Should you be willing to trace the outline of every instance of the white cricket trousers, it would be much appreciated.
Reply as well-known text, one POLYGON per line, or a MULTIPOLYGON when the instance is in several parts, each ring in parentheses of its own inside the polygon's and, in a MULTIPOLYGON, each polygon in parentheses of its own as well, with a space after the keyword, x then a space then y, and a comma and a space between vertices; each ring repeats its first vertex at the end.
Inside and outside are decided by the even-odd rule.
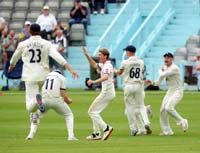
POLYGON ((68 131, 68 137, 74 137, 74 117, 72 112, 69 106, 64 101, 62 97, 56 98, 48 97, 50 98, 43 97, 43 102, 45 109, 45 113, 43 114, 46 114, 47 113, 49 109, 53 109, 56 113, 64 117, 66 122, 66 126, 68 131))
POLYGON ((183 90, 181 89, 177 89, 179 90, 168 90, 163 100, 160 110, 160 123, 161 129, 164 134, 168 134, 173 133, 173 132, 170 126, 169 119, 169 115, 173 117, 179 125, 182 120, 183 119, 175 109, 175 106, 179 103, 183 96, 183 90))
POLYGON ((107 125, 104 121, 100 115, 101 112, 111 103, 115 96, 115 91, 114 86, 106 90, 102 90, 101 92, 95 99, 89 108, 88 113, 90 116, 92 120, 94 133, 100 133, 100 129, 105 130, 107 126, 107 125))
POLYGON ((145 95, 143 85, 140 83, 135 83, 133 84, 125 84, 124 89, 124 99, 127 112, 127 117, 130 129, 133 130, 139 129, 139 131, 145 131, 145 125, 150 125, 150 123, 147 115, 146 108, 144 104, 144 99, 145 95))
POLYGON ((40 93, 41 85, 42 87, 43 82, 31 82, 27 81, 25 82, 26 92, 26 109, 29 113, 30 111, 30 118, 31 122, 29 135, 34 135, 36 133, 38 125, 40 121, 38 112, 37 111, 37 107, 36 94, 40 93))
POLYGON ((29 112, 35 112, 37 109, 37 107, 36 94, 39 94, 40 92, 41 87, 43 83, 44 82, 25 82, 26 92, 26 110, 29 112))

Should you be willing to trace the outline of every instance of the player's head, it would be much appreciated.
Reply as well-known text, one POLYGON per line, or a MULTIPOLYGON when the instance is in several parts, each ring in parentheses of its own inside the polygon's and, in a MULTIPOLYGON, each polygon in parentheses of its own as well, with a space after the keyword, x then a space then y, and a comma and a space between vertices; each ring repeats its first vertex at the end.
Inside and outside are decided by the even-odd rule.
POLYGON ((31 35, 40 35, 40 29, 41 29, 39 24, 33 23, 32 25, 31 23, 30 30, 31 35))
POLYGON ((170 66, 172 64, 173 60, 173 54, 169 52, 168 52, 163 55, 164 59, 164 62, 166 66, 170 66))
POLYGON ((110 55, 109 51, 105 48, 103 48, 99 50, 98 58, 100 62, 104 63, 108 60, 109 60, 110 55))
POLYGON ((130 55, 134 55, 136 51, 136 50, 135 46, 131 45, 128 45, 127 47, 122 50, 126 51, 127 55, 129 56, 130 55))

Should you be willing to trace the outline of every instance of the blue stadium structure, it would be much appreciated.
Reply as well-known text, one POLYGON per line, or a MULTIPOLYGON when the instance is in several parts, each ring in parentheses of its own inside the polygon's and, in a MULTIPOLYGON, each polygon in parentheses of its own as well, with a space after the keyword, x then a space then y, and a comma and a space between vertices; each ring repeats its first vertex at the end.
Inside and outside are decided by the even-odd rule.
MULTIPOLYGON (((195 38, 199 39, 198 35, 200 22, 200 1, 198 0, 127 0, 120 3, 116 0, 107 0, 107 13, 103 15, 98 14, 93 16, 92 11, 89 15, 88 35, 85 35, 84 39, 85 43, 84 45, 92 56, 96 56, 99 48, 106 47, 111 51, 111 58, 115 59, 115 64, 118 68, 121 61, 126 58, 124 54, 123 49, 126 45, 131 44, 137 46, 137 56, 141 57, 145 62, 146 68, 146 78, 153 80, 157 79, 158 73, 158 68, 163 64, 162 55, 166 52, 172 52, 179 56, 184 56, 184 58, 179 58, 179 60, 175 61, 181 67, 182 73, 182 77, 185 82, 186 67, 195 65, 195 63, 190 61, 188 57, 195 56, 196 52, 194 51, 190 54, 191 47, 187 48, 189 42, 194 41, 195 38), (187 40, 191 37, 191 41, 187 40)), ((68 48, 68 62, 80 75, 80 80, 73 80, 69 73, 65 71, 67 87, 70 88, 86 88, 85 83, 85 78, 90 77, 90 67, 82 52, 82 44, 76 43, 75 45, 71 44, 68 48)), ((26 18, 30 17, 30 20, 34 20, 34 12, 37 16, 38 11, 33 11, 38 9, 39 7, 41 10, 42 6, 37 6, 34 2, 37 0, 27 0, 28 4, 23 0, 0 0, 0 16, 3 16, 7 20, 11 19, 9 24, 13 24, 13 21, 20 22, 24 19, 21 18, 24 12, 26 18), (14 12, 18 12, 25 9, 18 9, 18 7, 23 7, 27 4, 27 11, 22 11, 14 16, 14 12), (20 5, 18 1, 21 1, 20 5), (3 11, 9 13, 3 13, 3 11), (30 14, 32 12, 32 17, 30 14)), ((67 18, 68 16, 63 16, 63 11, 67 11, 69 7, 63 7, 63 0, 57 0, 58 4, 52 4, 53 11, 57 18, 63 19, 62 16, 67 18)), ((122 88, 122 82, 120 78, 117 79, 118 87, 122 88)), ((187 89, 195 89, 191 83, 191 88, 187 89)), ((46 0, 50 4, 54 2, 46 0)), ((200 47, 199 43, 195 48, 200 47)), ((70 0, 67 4, 71 5, 70 0)), ((39 5, 44 5, 45 1, 44 2, 39 5)), ((162 87, 165 88, 164 82, 162 87)), ((3 82, 1 79, 1 86, 3 82)))

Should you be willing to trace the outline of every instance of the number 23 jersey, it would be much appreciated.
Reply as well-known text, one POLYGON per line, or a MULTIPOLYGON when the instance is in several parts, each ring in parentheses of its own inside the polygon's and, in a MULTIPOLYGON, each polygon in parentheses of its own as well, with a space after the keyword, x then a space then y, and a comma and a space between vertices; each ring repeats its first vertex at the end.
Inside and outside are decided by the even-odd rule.
POLYGON ((135 82, 143 83, 143 79, 144 67, 144 62, 140 59, 134 56, 131 57, 130 57, 126 60, 124 60, 121 64, 120 70, 121 68, 123 71, 122 77, 123 77, 124 84, 128 84, 137 83, 135 82))
POLYGON ((46 77, 49 72, 49 56, 50 56, 54 59, 60 64, 62 65, 66 63, 66 61, 57 51, 53 46, 51 42, 48 41, 43 39, 39 36, 31 36, 30 38, 22 42, 20 42, 11 60, 11 64, 13 64, 14 66, 21 56, 22 57, 23 65, 22 80, 25 81, 44 81, 46 77))

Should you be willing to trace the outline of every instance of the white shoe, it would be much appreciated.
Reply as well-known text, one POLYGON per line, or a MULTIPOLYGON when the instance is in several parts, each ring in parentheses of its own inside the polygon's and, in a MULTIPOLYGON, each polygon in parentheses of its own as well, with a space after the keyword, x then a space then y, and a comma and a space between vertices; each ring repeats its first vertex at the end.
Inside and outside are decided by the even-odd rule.
POLYGON ((96 11, 94 11, 93 14, 96 15, 99 13, 96 11))
POLYGON ((136 135, 146 135, 147 134, 146 131, 139 131, 139 133, 138 131, 136 135))
POLYGON ((186 132, 188 128, 188 120, 187 119, 183 119, 180 124, 180 125, 182 128, 184 132, 186 132))
POLYGON ((171 136, 175 134, 172 132, 165 133, 163 132, 159 134, 161 135, 159 136, 171 136))
POLYGON ((26 140, 32 140, 34 137, 34 133, 29 133, 29 134, 26 138, 26 140))
POLYGON ((70 137, 69 136, 68 141, 77 141, 79 140, 75 137, 70 137))
POLYGON ((111 134, 113 130, 114 129, 110 126, 106 126, 108 127, 104 130, 104 133, 103 140, 107 140, 111 134))
POLYGON ((101 15, 105 14, 105 13, 104 9, 101 9, 100 12, 101 15))
POLYGON ((153 117, 153 113, 151 105, 147 105, 146 108, 148 116, 151 118, 153 117))
POLYGON ((85 138, 88 140, 100 140, 101 138, 100 134, 98 133, 95 134, 93 133, 85 138))
POLYGON ((137 134, 137 130, 131 130, 131 136, 136 136, 137 134))

